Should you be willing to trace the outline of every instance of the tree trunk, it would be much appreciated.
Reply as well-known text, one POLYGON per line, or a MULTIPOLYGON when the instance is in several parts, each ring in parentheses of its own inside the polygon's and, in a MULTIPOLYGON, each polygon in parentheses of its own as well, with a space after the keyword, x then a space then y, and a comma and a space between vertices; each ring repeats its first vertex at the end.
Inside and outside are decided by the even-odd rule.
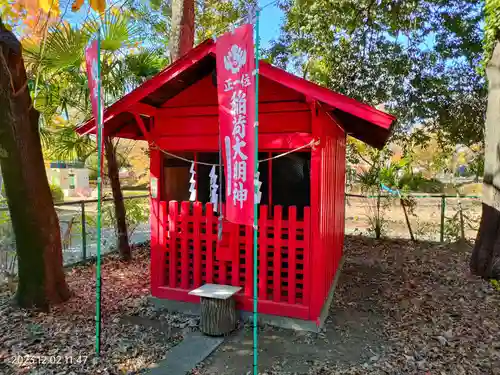
POLYGON ((119 177, 119 171, 116 156, 116 150, 110 137, 105 138, 105 152, 108 169, 108 177, 109 177, 112 190, 115 212, 116 225, 117 241, 120 255, 123 260, 127 261, 131 259, 131 251, 128 238, 128 232, 126 218, 126 212, 119 177))
POLYGON ((19 282, 16 295, 16 301, 22 307, 48 309, 49 305, 65 301, 70 298, 70 292, 65 280, 59 222, 54 206, 46 174, 38 128, 39 113, 33 108, 27 85, 27 78, 20 44, 13 33, 5 29, 0 19, 0 107, 2 111, 0 118, 0 162, 11 219, 16 242, 19 282))
POLYGON ((194 44, 194 21, 195 17, 194 8, 194 0, 172 0, 172 8, 170 44, 170 53, 172 62, 177 60, 191 50, 194 44))
POLYGON ((470 263, 471 271, 477 275, 487 278, 500 279, 500 155, 500 44, 497 42, 486 70, 489 85, 485 132, 485 165, 484 170, 482 217, 470 263))
POLYGON ((207 335, 214 336, 218 336, 227 335, 233 331, 236 327, 237 317, 234 298, 222 299, 201 297, 200 330, 207 335))

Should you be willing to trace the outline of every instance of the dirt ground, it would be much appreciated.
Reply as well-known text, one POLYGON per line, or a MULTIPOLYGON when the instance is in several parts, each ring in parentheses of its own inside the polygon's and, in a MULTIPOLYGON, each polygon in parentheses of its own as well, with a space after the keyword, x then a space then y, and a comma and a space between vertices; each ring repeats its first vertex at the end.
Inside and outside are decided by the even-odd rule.
MULTIPOLYGON (((408 241, 378 241, 361 237, 347 237, 345 262, 324 332, 320 334, 294 332, 267 327, 259 331, 259 373, 269 375, 308 374, 500 374, 500 329, 497 322, 500 311, 500 294, 486 282, 469 275, 467 265, 470 249, 426 243, 413 244, 408 241)), ((231 337, 192 374, 201 375, 247 374, 251 370, 252 356, 252 333, 249 326, 231 337)))
MULTIPOLYGON (((423 242, 415 243, 405 240, 376 240, 359 236, 347 236, 345 243, 345 260, 324 332, 317 334, 290 331, 266 326, 259 330, 259 367, 261 375, 406 374, 472 375, 481 374, 500 375, 500 293, 488 282, 469 275, 468 264, 471 247, 423 242)), ((111 255, 103 263, 103 352, 99 362, 94 356, 94 266, 83 266, 68 271, 67 279, 75 295, 71 300, 47 313, 22 311, 6 304, 10 293, 5 290, 0 295, 0 374, 143 374, 149 366, 165 358, 171 348, 179 343, 184 333, 197 329, 198 319, 174 314, 156 312, 148 303, 149 248, 136 249, 133 263, 123 264, 111 255), (63 363, 43 363, 39 361, 61 357, 63 363), (140 317, 131 320, 123 317, 140 317)), ((194 371, 191 375, 244 375, 251 371, 252 357, 252 328, 248 325, 226 338, 225 343, 194 371)))
MULTIPOLYGON (((444 240, 456 240, 460 234, 459 202, 462 208, 465 237, 469 240, 475 240, 481 216, 481 200, 474 198, 446 198, 444 215, 445 219, 444 240)), ((441 198, 414 198, 415 205, 413 210, 407 210, 411 228, 416 239, 430 241, 439 241, 441 225, 441 198)), ((345 214, 345 233, 348 234, 372 236, 370 218, 375 216, 376 208, 376 198, 346 197, 345 214)), ((400 204, 400 200, 395 198, 384 198, 381 202, 381 216, 383 224, 382 236, 389 238, 410 238, 410 236, 403 209, 400 204)))

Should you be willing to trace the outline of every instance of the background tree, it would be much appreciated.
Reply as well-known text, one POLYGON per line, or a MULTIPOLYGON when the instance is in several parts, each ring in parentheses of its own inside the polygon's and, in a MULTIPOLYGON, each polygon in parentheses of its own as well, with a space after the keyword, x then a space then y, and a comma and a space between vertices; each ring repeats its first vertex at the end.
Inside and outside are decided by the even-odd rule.
POLYGON ((194 46, 195 25, 194 0, 172 0, 172 12, 170 42, 170 51, 171 61, 173 62, 177 60, 189 51, 194 46))
POLYGON ((386 1, 360 0, 282 0, 280 5, 286 15, 280 38, 274 42, 268 53, 273 62, 315 82, 372 105, 384 103, 386 110, 398 116, 398 133, 401 134, 420 124, 451 142, 469 145, 483 140, 483 119, 485 107, 485 88, 484 79, 477 71, 481 61, 482 17, 482 3, 475 0, 433 0, 411 1, 390 0, 386 1))
POLYGON ((28 81, 23 61, 21 44, 12 32, 7 30, 0 17, 0 106, 3 112, 0 121, 0 143, 1 151, 0 162, 11 219, 16 241, 19 281, 16 297, 17 303, 23 307, 37 307, 45 309, 51 304, 67 300, 70 296, 63 269, 61 240, 58 219, 54 208, 43 160, 38 124, 39 114, 33 107, 28 87, 28 81))
POLYGON ((488 102, 485 127, 485 158, 483 188, 482 218, 470 262, 472 272, 485 278, 500 279, 500 152, 500 27, 500 0, 487 0, 485 9, 486 13, 485 32, 485 59, 487 63, 486 71, 488 82, 488 102))
MULTIPOLYGON (((85 68, 82 64, 85 46, 95 35, 100 26, 102 41, 102 77, 105 96, 105 105, 109 105, 156 73, 167 63, 159 51, 139 48, 140 28, 138 22, 133 22, 126 10, 111 8, 99 19, 91 18, 76 28, 64 23, 52 28, 46 35, 44 53, 42 57, 42 46, 38 41, 30 39, 24 40, 28 58, 28 66, 34 71, 33 67, 40 67, 37 71, 41 78, 41 86, 37 96, 37 106, 42 113, 44 134, 49 155, 59 159, 75 158, 84 161, 95 151, 95 142, 89 137, 79 137, 74 131, 74 126, 92 115, 88 99, 88 90, 85 68), (56 126, 62 112, 66 116, 64 128, 56 126)), ((131 258, 125 207, 119 177, 119 166, 117 162, 117 141, 110 138, 104 141, 107 148, 105 153, 107 173, 111 186, 115 210, 117 242, 121 258, 126 261, 131 258)))
MULTIPOLYGON (((229 25, 241 20, 256 3, 256 0, 203 0, 194 2, 194 44, 200 43, 206 39, 211 38, 228 30, 229 25)), ((173 1, 151 0, 149 2, 137 1, 130 1, 127 8, 132 11, 133 17, 141 22, 147 38, 150 43, 156 48, 165 47, 169 47, 172 33, 173 7, 173 1)), ((180 12, 180 5, 185 6, 178 1, 175 8, 180 12)), ((177 22, 182 21, 182 17, 175 16, 177 22)))

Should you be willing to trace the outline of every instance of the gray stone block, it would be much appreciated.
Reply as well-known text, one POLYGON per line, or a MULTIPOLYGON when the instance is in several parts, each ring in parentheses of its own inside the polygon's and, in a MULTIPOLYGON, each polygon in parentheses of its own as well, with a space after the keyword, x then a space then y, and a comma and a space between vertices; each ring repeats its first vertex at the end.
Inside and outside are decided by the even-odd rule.
POLYGON ((217 338, 205 336, 198 332, 194 332, 187 335, 182 342, 173 348, 167 355, 166 359, 162 361, 150 369, 146 374, 149 375, 184 375, 191 370, 215 350, 224 340, 223 338, 217 338))

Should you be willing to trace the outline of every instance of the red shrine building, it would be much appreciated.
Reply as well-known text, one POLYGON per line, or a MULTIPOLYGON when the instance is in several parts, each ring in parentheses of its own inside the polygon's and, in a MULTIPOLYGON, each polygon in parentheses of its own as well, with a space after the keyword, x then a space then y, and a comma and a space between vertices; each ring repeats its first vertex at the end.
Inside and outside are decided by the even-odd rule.
MULTIPOLYGON (((258 213, 258 312, 264 316, 277 316, 299 319, 320 326, 332 301, 333 291, 343 253, 344 223, 344 199, 346 138, 348 134, 380 149, 388 139, 395 117, 286 72, 262 61, 259 68, 259 166, 262 195, 258 213)), ((210 201, 210 165, 219 163, 218 104, 216 71, 215 42, 208 40, 106 109, 104 113, 104 135, 146 141, 150 145, 151 294, 157 298, 197 304, 200 298, 187 294, 192 290, 207 283, 241 286, 241 291, 235 296, 239 310, 252 311, 253 285, 253 228, 224 222, 222 240, 218 240, 218 215, 210 201), (193 164, 195 171, 196 200, 189 201, 193 164)), ((80 134, 95 132, 95 122, 91 120, 77 129, 80 134)), ((224 197, 223 177, 218 169, 219 197, 224 197)))

